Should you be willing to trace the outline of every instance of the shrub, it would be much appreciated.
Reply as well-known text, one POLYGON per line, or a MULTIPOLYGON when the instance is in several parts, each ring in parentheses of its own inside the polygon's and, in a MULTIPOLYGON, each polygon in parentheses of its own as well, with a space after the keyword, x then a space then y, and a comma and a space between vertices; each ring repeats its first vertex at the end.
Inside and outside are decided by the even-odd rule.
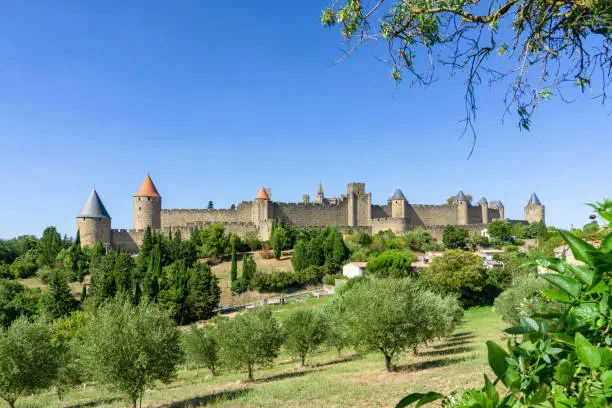
POLYGON ((10 265, 10 269, 11 273, 15 279, 23 279, 32 277, 38 269, 37 263, 24 263, 16 262, 10 265))
POLYGON ((253 277, 251 281, 251 286, 252 288, 261 292, 272 291, 282 291, 298 286, 297 277, 293 272, 273 270, 269 272, 257 272, 253 277))
POLYGON ((433 239, 430 233, 420 226, 409 231, 404 234, 403 238, 410 249, 416 251, 425 252, 431 250, 431 246, 433 242, 433 239))
POLYGON ((487 272, 484 267, 482 258, 471 253, 461 250, 449 250, 442 255, 433 259, 430 268, 424 269, 424 274, 432 283, 445 293, 454 292, 459 295, 459 300, 464 307, 470 307, 476 305, 487 304, 487 299, 486 292, 483 291, 486 285, 487 276, 487 272))
POLYGON ((469 232, 467 228, 465 228, 453 225, 445 225, 443 232, 443 240, 444 246, 448 249, 461 249, 466 248, 469 236, 469 232))
POLYGON ((306 285, 311 284, 317 284, 321 283, 323 278, 325 274, 325 270, 323 267, 313 266, 308 267, 294 273, 296 281, 300 284, 306 285))
POLYGON ((340 274, 326 274, 323 278, 323 283, 327 285, 335 285, 336 278, 337 279, 345 279, 347 278, 343 276, 345 275, 338 273, 340 274))
MULTIPOLYGON (((254 251, 258 250, 262 248, 262 243, 258 237, 257 233, 253 232, 247 232, 244 237, 242 241, 248 250, 253 251, 254 251)), ((246 250, 243 246, 240 250, 242 253, 246 250)))
POLYGON ((413 254, 409 252, 386 251, 367 264, 366 268, 368 272, 378 277, 390 277, 399 278, 408 276, 412 274, 412 269, 411 264, 415 258, 413 254))

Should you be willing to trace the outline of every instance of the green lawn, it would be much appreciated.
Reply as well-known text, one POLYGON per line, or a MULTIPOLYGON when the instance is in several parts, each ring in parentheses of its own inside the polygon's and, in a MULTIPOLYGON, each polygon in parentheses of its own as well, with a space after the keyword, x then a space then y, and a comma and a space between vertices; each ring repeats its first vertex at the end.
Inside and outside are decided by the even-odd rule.
MULTIPOLYGON (((385 370, 383 357, 374 353, 359 353, 347 350, 340 358, 333 351, 323 351, 308 360, 309 367, 301 368, 298 361, 283 351, 272 367, 257 370, 255 374, 256 380, 252 384, 246 381, 247 374, 220 371, 218 376, 213 378, 203 370, 198 377, 195 370, 181 370, 177 380, 167 385, 161 384, 146 393, 142 406, 151 407, 195 407, 213 404, 217 407, 391 407, 406 393, 430 390, 445 392, 482 384, 482 373, 487 372, 485 340, 490 339, 501 342, 505 339, 502 329, 506 326, 490 308, 479 308, 466 311, 464 322, 454 335, 445 341, 431 344, 421 349, 418 356, 404 355, 396 362, 398 371, 390 374, 385 370)), ((51 393, 18 401, 17 407, 123 407, 128 405, 127 401, 117 395, 89 386, 87 390, 71 392, 62 403, 51 393)), ((297 302, 275 307, 275 314, 281 319, 291 311, 301 307, 311 307, 330 298, 310 299, 305 303, 297 302)))

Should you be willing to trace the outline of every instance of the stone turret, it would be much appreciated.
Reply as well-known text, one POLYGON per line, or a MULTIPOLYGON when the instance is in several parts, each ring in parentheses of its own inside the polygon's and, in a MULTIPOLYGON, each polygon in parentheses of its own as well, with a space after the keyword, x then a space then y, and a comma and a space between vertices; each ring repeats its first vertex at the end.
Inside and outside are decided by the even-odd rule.
POLYGON ((488 203, 485 197, 482 197, 479 201, 478 203, 481 208, 481 213, 482 223, 484 224, 488 224, 489 222, 488 209, 488 203))
POLYGON ((319 183, 316 200, 315 199, 315 203, 319 204, 323 204, 324 202, 324 197, 323 188, 321 183, 319 183))
POLYGON ((492 201, 490 207, 490 208, 495 209, 497 209, 499 212, 499 218, 500 220, 504 220, 505 219, 504 212, 504 206, 502 202, 498 200, 496 201, 492 201))
POLYGON ((457 216, 457 225, 468 225, 468 213, 469 203, 467 197, 461 189, 454 199, 453 204, 456 208, 457 216))
POLYGON ((271 201, 267 191, 264 187, 261 187, 253 203, 252 210, 252 220, 254 224, 258 226, 260 237, 260 239, 265 240, 269 239, 270 229, 270 205, 271 201))
POLYGON ((391 201, 391 206, 392 218, 397 218, 402 219, 406 218, 407 212, 407 206, 408 202, 403 193, 398 187, 388 201, 391 201))
POLYGON ((134 229, 139 230, 146 229, 148 225, 153 229, 157 230, 161 229, 161 205, 162 199, 149 175, 147 175, 137 193, 133 196, 134 208, 134 229))
POLYGON ((111 218, 103 204, 99 196, 94 188, 82 209, 77 217, 77 228, 79 232, 82 247, 91 247, 100 242, 104 244, 111 242, 111 218))
POLYGON ((545 207, 541 203, 535 192, 532 194, 529 201, 524 208, 524 218, 528 223, 537 222, 545 222, 545 207))

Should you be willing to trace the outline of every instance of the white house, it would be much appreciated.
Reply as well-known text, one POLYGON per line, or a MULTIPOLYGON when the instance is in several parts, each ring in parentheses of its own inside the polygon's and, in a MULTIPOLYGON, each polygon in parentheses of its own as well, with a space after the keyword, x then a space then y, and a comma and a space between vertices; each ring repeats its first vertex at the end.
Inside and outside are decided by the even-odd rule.
POLYGON ((352 278, 362 276, 367 264, 367 262, 352 262, 345 264, 343 267, 343 275, 349 278, 352 278))

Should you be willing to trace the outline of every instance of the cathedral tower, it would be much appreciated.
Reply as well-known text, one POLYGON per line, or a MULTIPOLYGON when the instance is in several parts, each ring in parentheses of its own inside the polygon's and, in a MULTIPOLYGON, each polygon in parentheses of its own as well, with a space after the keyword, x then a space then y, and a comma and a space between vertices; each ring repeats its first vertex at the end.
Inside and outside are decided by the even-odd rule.
POLYGON ((155 230, 161 229, 161 203, 162 199, 149 175, 148 174, 137 192, 133 197, 134 207, 134 230, 141 230, 146 229, 148 225, 155 230))
POLYGON ((111 218, 94 188, 78 216, 77 217, 77 228, 79 232, 82 247, 93 247, 97 242, 105 243, 111 243, 111 218))
POLYGON ((532 194, 529 201, 524 208, 524 218, 528 223, 537 222, 545 222, 545 207, 541 203, 535 192, 532 194))

